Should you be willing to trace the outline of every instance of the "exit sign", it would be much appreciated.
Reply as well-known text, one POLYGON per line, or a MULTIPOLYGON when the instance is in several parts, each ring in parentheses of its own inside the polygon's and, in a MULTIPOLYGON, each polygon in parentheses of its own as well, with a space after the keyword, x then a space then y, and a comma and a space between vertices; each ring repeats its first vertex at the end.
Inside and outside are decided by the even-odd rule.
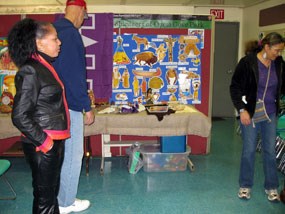
POLYGON ((224 19, 224 9, 210 9, 210 14, 215 16, 215 19, 219 19, 220 20, 224 19))

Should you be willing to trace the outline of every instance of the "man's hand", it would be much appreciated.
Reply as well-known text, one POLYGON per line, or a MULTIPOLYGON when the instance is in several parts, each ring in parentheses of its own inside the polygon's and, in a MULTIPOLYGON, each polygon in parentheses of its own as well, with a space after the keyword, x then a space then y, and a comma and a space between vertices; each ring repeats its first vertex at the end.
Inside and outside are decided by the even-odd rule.
POLYGON ((90 125, 94 123, 94 119, 95 117, 93 111, 92 110, 88 112, 85 112, 84 124, 86 125, 90 125))

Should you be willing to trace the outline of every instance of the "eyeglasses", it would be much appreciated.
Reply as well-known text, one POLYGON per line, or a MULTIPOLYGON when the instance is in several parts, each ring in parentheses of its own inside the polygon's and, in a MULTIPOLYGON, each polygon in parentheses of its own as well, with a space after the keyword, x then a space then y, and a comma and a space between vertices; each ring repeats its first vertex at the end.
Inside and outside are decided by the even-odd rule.
POLYGON ((281 55, 285 54, 283 53, 284 51, 284 49, 280 49, 271 47, 272 50, 276 53, 281 56, 281 55))

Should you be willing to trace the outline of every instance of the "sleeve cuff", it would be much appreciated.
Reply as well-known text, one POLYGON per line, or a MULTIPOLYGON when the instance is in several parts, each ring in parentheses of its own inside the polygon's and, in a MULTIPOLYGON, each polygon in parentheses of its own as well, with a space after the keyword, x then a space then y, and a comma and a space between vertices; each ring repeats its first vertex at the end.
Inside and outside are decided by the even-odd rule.
POLYGON ((52 139, 48 136, 47 136, 46 140, 44 142, 41 146, 36 147, 36 151, 43 151, 41 152, 46 153, 52 149, 54 143, 52 139))

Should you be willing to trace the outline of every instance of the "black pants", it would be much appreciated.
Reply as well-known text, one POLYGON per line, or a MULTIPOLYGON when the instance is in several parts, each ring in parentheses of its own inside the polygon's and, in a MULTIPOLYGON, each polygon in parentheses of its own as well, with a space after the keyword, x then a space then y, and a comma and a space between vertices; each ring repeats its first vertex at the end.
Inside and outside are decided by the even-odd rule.
POLYGON ((23 142, 22 144, 24 153, 26 159, 29 164, 32 171, 32 178, 33 194, 34 198, 33 203, 33 214, 59 214, 59 210, 57 198, 58 193, 59 189, 60 177, 60 173, 64 155, 64 141, 59 140, 54 142, 54 146, 50 151, 45 154, 42 152, 36 152, 33 144, 23 142))

